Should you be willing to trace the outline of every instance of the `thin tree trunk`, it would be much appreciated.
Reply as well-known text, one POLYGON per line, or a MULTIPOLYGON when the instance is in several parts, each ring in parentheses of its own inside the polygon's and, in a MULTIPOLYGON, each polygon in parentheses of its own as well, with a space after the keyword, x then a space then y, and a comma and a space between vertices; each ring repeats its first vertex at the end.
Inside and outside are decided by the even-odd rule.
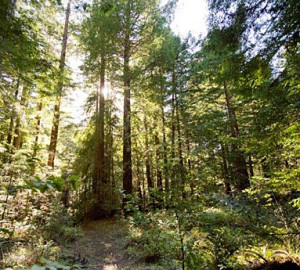
POLYGON ((175 130, 176 132, 175 125, 175 94, 176 88, 175 83, 176 81, 175 70, 173 70, 172 79, 172 87, 171 106, 171 161, 172 165, 171 176, 171 185, 173 189, 176 189, 178 184, 175 178, 176 174, 175 173, 175 130))
MULTIPOLYGON (((7 153, 4 154, 3 159, 3 163, 6 163, 11 161, 11 154, 12 152, 11 145, 13 138, 14 125, 15 121, 16 109, 14 105, 12 107, 10 118, 10 122, 7 136, 6 143, 7 153)), ((14 94, 14 97, 16 101, 18 96, 19 91, 20 77, 18 77, 17 81, 16 90, 14 94)))
POLYGON ((190 184, 191 194, 194 194, 195 184, 195 182, 192 175, 192 163, 190 157, 191 152, 190 145, 189 133, 187 131, 186 144, 186 149, 188 157, 187 160, 188 168, 189 172, 189 176, 190 184))
POLYGON ((54 160, 55 160, 58 136, 59 127, 60 115, 60 110, 62 94, 63 86, 63 77, 65 65, 66 52, 68 36, 69 20, 71 8, 71 1, 73 0, 68 0, 64 29, 62 44, 62 47, 60 59, 60 64, 59 68, 60 72, 60 76, 59 81, 57 87, 57 95, 55 104, 54 109, 53 123, 52 126, 50 142, 49 151, 48 162, 48 166, 50 166, 54 169, 54 160))
POLYGON ((148 125, 147 121, 146 116, 144 116, 144 120, 145 134, 145 143, 146 161, 146 176, 149 193, 151 196, 151 189, 155 187, 154 186, 152 179, 151 168, 151 159, 149 151, 149 146, 148 129, 148 125))
POLYGON ((140 211, 142 209, 143 201, 143 197, 141 184, 142 184, 141 178, 140 167, 141 167, 140 165, 141 161, 137 159, 137 164, 136 162, 137 170, 137 188, 139 200, 139 207, 140 211))
POLYGON ((178 99, 176 93, 175 94, 176 117, 177 127, 178 146, 179 170, 180 170, 180 187, 181 191, 183 194, 184 196, 185 178, 185 171, 183 157, 182 143, 181 132, 180 119, 179 112, 179 108, 178 99))
MULTIPOLYGON (((113 156, 112 149, 112 127, 111 106, 111 102, 108 103, 107 114, 107 130, 106 143, 106 147, 105 151, 107 154, 107 156, 105 164, 107 164, 106 172, 107 180, 108 183, 112 183, 111 178, 112 172, 111 174, 112 158, 112 154, 113 156)), ((109 101, 109 98, 108 99, 109 101)))
POLYGON ((163 145, 163 153, 164 167, 163 165, 164 170, 165 186, 165 192, 168 193, 169 191, 169 174, 168 165, 167 148, 166 133, 165 128, 166 124, 164 108, 163 105, 161 109, 162 113, 162 127, 163 145))
MULTIPOLYGON (((15 112, 16 114, 15 110, 16 110, 14 106, 13 106, 10 119, 10 124, 7 137, 7 143, 9 146, 12 142, 13 134, 13 130, 15 118, 15 112)), ((19 77, 17 81, 17 84, 15 93, 14 95, 16 101, 19 93, 20 77, 19 77)))
POLYGON ((99 125, 99 129, 98 154, 98 158, 97 175, 97 179, 100 185, 102 184, 106 184, 107 180, 104 173, 104 130, 105 118, 104 120, 105 112, 105 100, 104 96, 105 80, 105 60, 103 56, 101 56, 101 63, 100 78, 100 82, 99 111, 99 123, 96 123, 99 125))
POLYGON ((100 90, 101 89, 97 88, 96 95, 96 109, 95 113, 96 117, 95 132, 95 145, 96 151, 94 161, 94 173, 92 179, 92 190, 94 195, 97 196, 98 192, 99 179, 98 179, 99 153, 99 149, 98 145, 100 133, 99 130, 99 107, 100 101, 99 103, 100 90))
POLYGON ((16 119, 16 123, 14 135, 13 145, 15 149, 20 149, 21 142, 22 138, 21 129, 21 119, 23 112, 24 106, 26 105, 27 91, 28 90, 27 87, 24 86, 23 88, 21 100, 20 105, 20 110, 18 114, 16 119))
POLYGON ((253 163, 252 159, 252 155, 250 153, 248 159, 249 157, 249 168, 250 176, 253 177, 254 177, 253 163))
POLYGON ((164 93, 163 76, 161 71, 160 77, 161 81, 160 79, 161 103, 161 111, 162 127, 162 131, 163 151, 163 162, 164 160, 163 170, 165 182, 165 192, 168 193, 169 191, 169 175, 168 164, 167 149, 166 132, 165 130, 166 126, 166 122, 164 108, 164 93))
MULTIPOLYGON (((112 152, 111 156, 111 176, 112 182, 111 180, 112 186, 112 191, 113 193, 116 186, 115 180, 114 169, 114 157, 113 152, 112 152)), ((113 129, 112 127, 111 130, 110 147, 111 151, 114 151, 113 150, 113 129)))
POLYGON ((156 170, 157 186, 160 191, 163 191, 162 174, 162 172, 160 168, 160 163, 159 165, 161 158, 160 143, 157 130, 156 132, 155 130, 154 139, 156 147, 156 170))
POLYGON ((33 150, 32 158, 35 158, 37 154, 37 152, 39 145, 39 137, 41 121, 41 113, 43 105, 43 104, 41 101, 38 106, 38 114, 36 118, 35 135, 34 149, 33 150))

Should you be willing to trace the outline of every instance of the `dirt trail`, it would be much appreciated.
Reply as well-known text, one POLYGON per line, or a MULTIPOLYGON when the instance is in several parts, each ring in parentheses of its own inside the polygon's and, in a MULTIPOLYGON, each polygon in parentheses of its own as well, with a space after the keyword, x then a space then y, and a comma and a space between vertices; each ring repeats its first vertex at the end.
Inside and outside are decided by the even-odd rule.
POLYGON ((121 220, 110 218, 112 219, 105 219, 97 221, 91 221, 82 225, 83 237, 79 238, 74 244, 73 248, 75 254, 81 253, 81 258, 84 257, 88 260, 87 269, 90 270, 94 269, 101 270, 129 270, 150 269, 154 269, 139 264, 132 258, 129 257, 126 253, 126 247, 128 243, 126 236, 128 232, 126 224, 121 220))

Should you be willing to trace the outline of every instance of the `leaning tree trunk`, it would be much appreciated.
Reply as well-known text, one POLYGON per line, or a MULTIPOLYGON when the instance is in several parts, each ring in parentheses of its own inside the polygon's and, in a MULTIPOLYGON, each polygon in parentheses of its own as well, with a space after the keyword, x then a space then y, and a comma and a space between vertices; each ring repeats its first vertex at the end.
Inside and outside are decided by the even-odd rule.
POLYGON ((48 161, 48 166, 50 166, 54 169, 54 160, 55 160, 57 144, 59 127, 60 117, 60 110, 62 94, 63 86, 63 76, 65 64, 66 53, 68 36, 69 20, 71 8, 71 1, 73 0, 69 0, 68 3, 66 13, 65 23, 62 43, 62 47, 60 59, 60 64, 59 68, 60 72, 60 76, 59 81, 57 87, 57 93, 56 100, 54 108, 54 113, 51 134, 48 161))

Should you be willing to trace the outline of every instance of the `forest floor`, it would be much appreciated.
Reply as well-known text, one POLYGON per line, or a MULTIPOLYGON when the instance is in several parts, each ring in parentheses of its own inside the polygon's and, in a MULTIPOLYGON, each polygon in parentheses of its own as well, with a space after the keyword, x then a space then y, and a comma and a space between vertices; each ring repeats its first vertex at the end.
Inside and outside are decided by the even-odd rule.
POLYGON ((92 269, 103 270, 139 270, 143 269, 145 270, 158 269, 153 265, 149 267, 138 261, 138 258, 134 258, 128 254, 127 247, 130 241, 128 235, 129 232, 127 224, 122 220, 114 218, 107 219, 103 219, 98 221, 89 221, 81 225, 83 236, 76 240, 72 247, 68 250, 73 253, 78 258, 79 253, 81 259, 85 258, 88 262, 85 269, 92 270, 92 269))

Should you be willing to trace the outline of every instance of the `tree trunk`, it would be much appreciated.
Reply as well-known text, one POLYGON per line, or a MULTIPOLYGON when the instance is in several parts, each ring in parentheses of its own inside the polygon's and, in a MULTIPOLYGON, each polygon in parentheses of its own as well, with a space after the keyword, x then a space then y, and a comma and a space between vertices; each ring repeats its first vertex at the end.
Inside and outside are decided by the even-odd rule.
MULTIPOLYGON (((131 144, 131 99, 130 101, 131 95, 130 85, 131 83, 131 76, 129 63, 130 59, 130 40, 129 29, 127 29, 127 33, 125 34, 124 45, 124 65, 123 69, 124 89, 124 113, 123 120, 124 124, 123 129, 123 188, 126 194, 131 194, 133 189, 132 182, 132 167, 131 144)), ((130 28, 130 14, 128 14, 127 23, 127 27, 130 28)), ((128 0, 128 6, 130 3, 128 0)), ((128 11, 130 12, 130 6, 128 11)))
MULTIPOLYGON (((6 144, 7 152, 4 154, 3 159, 3 163, 6 163, 11 161, 11 156, 12 150, 11 145, 13 138, 14 125, 15 121, 16 109, 14 104, 13 104, 10 116, 10 122, 8 131, 7 135, 6 144)), ((16 90, 14 96, 15 100, 17 100, 19 89, 20 77, 18 77, 17 81, 16 90)))
MULTIPOLYGON (((15 117, 16 110, 14 106, 13 106, 10 118, 10 124, 7 137, 7 145, 10 145, 12 143, 13 133, 13 129, 14 125, 15 117)), ((20 76, 17 81, 17 84, 15 93, 14 95, 16 101, 19 93, 20 76)))
POLYGON ((177 95, 175 92, 175 97, 176 115, 177 128, 178 146, 178 151, 179 165, 180 183, 180 189, 182 193, 182 195, 184 195, 185 181, 185 172, 183 156, 182 144, 181 131, 180 118, 179 111, 179 107, 177 95))
POLYGON ((14 135, 13 145, 15 149, 20 149, 21 142, 22 138, 21 129, 21 119, 25 105, 26 105, 27 91, 28 89, 24 86, 23 88, 20 105, 19 111, 16 119, 16 123, 14 135))
POLYGON ((190 157, 191 152, 190 145, 189 133, 190 132, 186 131, 187 135, 186 133, 186 149, 188 157, 187 160, 188 168, 189 172, 189 176, 190 186, 191 194, 194 194, 195 184, 195 182, 193 178, 192 171, 192 163, 190 157))
POLYGON ((35 158, 37 154, 37 152, 39 145, 39 137, 41 121, 41 113, 43 105, 41 101, 38 106, 38 114, 36 118, 35 136, 34 148, 33 151, 32 158, 35 158))
POLYGON ((169 174, 168 165, 167 148, 166 133, 165 129, 166 127, 166 123, 164 107, 164 93, 163 76, 161 71, 160 78, 160 83, 161 107, 161 111, 162 127, 162 131, 163 151, 163 162, 164 160, 163 170, 165 182, 165 192, 168 193, 169 191, 169 174))
MULTIPOLYGON (((236 186, 237 190, 241 191, 249 187, 250 185, 249 177, 247 169, 247 167, 244 155, 239 149, 235 141, 232 145, 232 151, 235 168, 234 167, 235 173, 236 186)), ((224 80, 224 91, 226 102, 227 109, 228 113, 228 117, 230 122, 231 137, 234 138, 238 138, 239 136, 239 131, 238 124, 236 118, 235 110, 232 104, 232 100, 228 91, 226 82, 224 80)))
POLYGON ((138 205, 139 203, 139 208, 141 211, 143 204, 143 198, 142 189, 141 184, 142 186, 141 175, 140 169, 141 165, 141 161, 137 159, 137 164, 136 162, 137 170, 137 188, 139 201, 138 205))
POLYGON ((222 167, 224 182, 224 190, 226 194, 231 194, 230 177, 228 168, 227 163, 226 155, 226 151, 224 146, 222 142, 221 145, 221 151, 222 163, 222 167))
POLYGON ((169 174, 168 165, 167 148, 166 134, 165 129, 166 124, 164 108, 162 105, 161 109, 162 113, 162 127, 163 145, 163 153, 164 167, 163 165, 164 170, 165 186, 165 192, 168 193, 169 191, 169 174))
POLYGON ((105 118, 104 120, 105 112, 105 100, 104 96, 105 80, 105 73, 106 65, 105 60, 103 56, 101 56, 101 60, 100 79, 100 86, 99 107, 99 120, 97 124, 99 125, 99 129, 98 154, 98 158, 97 175, 97 179, 100 185, 102 184, 106 184, 107 180, 104 173, 104 130, 105 118))
POLYGON ((149 146, 148 129, 148 125, 147 121, 146 116, 144 116, 144 120, 145 134, 145 144, 146 162, 146 176, 148 188, 149 194, 151 194, 151 189, 154 188, 154 184, 152 180, 151 167, 151 157, 149 151, 150 153, 149 146))
POLYGON ((173 69, 172 80, 172 87, 171 106, 171 161, 172 165, 171 174, 171 185, 173 189, 176 189, 178 184, 175 178, 176 175, 175 170, 175 130, 176 132, 175 125, 175 94, 176 88, 175 84, 176 80, 175 72, 173 69))
POLYGON ((57 95, 55 104, 54 109, 53 123, 52 126, 50 142, 49 148, 48 165, 54 168, 54 162, 56 154, 56 150, 58 137, 59 126, 60 116, 60 108, 62 95, 63 85, 63 78, 65 63, 67 44, 68 36, 69 20, 71 8, 71 1, 73 0, 68 0, 64 29, 62 44, 62 48, 60 58, 60 64, 59 68, 60 72, 60 76, 57 87, 57 95))
MULTIPOLYGON (((156 147, 156 170, 157 186, 160 191, 163 191, 162 174, 162 172, 160 168, 160 163, 159 165, 161 158, 160 143, 157 130, 156 132, 155 130, 154 139, 156 147)), ((156 120, 157 119, 153 120, 156 121, 156 120)))
POLYGON ((249 168, 250 176, 253 177, 254 177, 254 172, 253 165, 252 156, 253 155, 249 154, 249 168))

